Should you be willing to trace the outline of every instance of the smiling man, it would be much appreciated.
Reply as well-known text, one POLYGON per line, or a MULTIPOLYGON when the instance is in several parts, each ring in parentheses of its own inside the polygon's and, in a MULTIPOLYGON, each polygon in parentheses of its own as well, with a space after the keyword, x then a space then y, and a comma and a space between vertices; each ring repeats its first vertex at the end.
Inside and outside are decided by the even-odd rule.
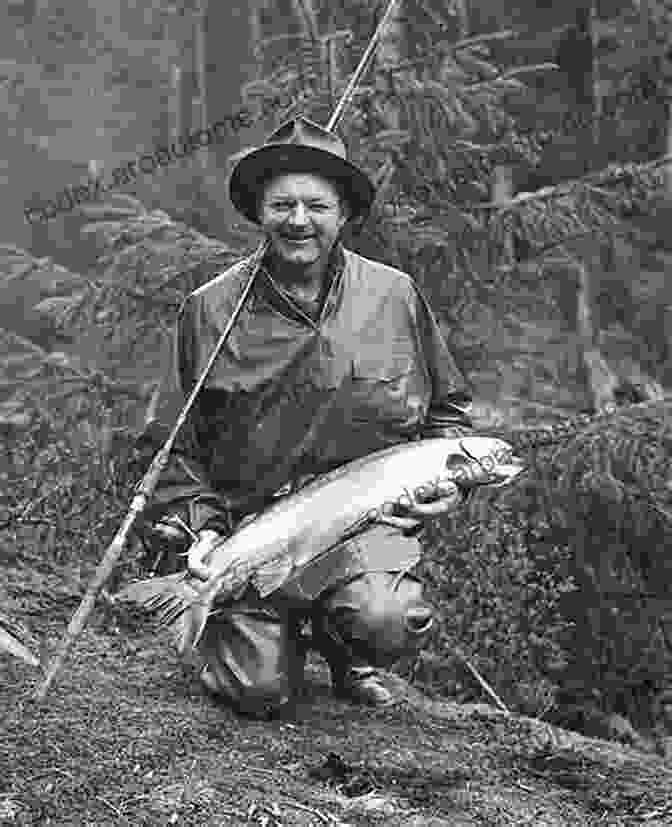
POLYGON ((259 209, 259 220, 271 241, 273 251, 282 262, 288 276, 291 272, 298 283, 306 281, 319 281, 326 268, 328 257, 348 217, 348 204, 339 195, 335 186, 327 180, 314 175, 300 174, 288 174, 271 180, 265 189, 259 209))
MULTIPOLYGON (((205 564, 208 552, 246 518, 315 477, 357 457, 421 436, 451 434, 470 425, 463 408, 469 397, 431 311, 409 275, 367 259, 343 247, 339 237, 348 221, 366 216, 375 195, 370 179, 347 159, 343 140, 302 116, 280 127, 264 145, 241 158, 230 177, 230 196, 237 210, 264 230, 269 246, 251 295, 195 406, 189 433, 164 476, 155 500, 160 529, 168 534, 176 516, 199 536, 205 564)), ((300 686, 305 655, 301 626, 310 619, 313 643, 329 663, 335 693, 353 702, 380 705, 395 701, 381 668, 418 649, 433 623, 433 614, 412 571, 421 553, 416 533, 423 521, 458 508, 462 495, 449 483, 425 498, 392 505, 360 533, 297 573, 275 593, 262 601, 252 589, 210 618, 198 647, 203 684, 239 709, 256 716, 285 706, 300 686)), ((182 390, 188 394, 201 374, 249 276, 246 258, 189 295, 181 311, 177 334, 177 369, 182 390)))

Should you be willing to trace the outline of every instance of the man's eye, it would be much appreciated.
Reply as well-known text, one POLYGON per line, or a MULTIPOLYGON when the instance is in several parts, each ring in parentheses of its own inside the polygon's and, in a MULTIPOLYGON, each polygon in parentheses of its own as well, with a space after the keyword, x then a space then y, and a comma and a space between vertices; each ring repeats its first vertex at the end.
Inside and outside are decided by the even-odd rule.
MULTIPOLYGON (((296 208, 298 202, 282 201, 277 202, 271 202, 268 206, 272 209, 279 212, 289 212, 296 208)), ((305 205, 307 210, 316 213, 323 213, 331 209, 331 205, 320 202, 310 203, 305 205)))

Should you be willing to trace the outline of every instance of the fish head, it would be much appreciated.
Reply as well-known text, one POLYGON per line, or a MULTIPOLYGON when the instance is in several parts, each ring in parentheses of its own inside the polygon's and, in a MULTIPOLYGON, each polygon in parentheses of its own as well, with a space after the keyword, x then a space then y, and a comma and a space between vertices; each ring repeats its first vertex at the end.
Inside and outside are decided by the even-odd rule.
POLYGON ((513 481, 526 467, 524 462, 516 456, 511 445, 503 440, 490 437, 469 436, 452 440, 445 461, 446 475, 463 488, 469 488, 482 485, 497 487, 506 485, 513 481))

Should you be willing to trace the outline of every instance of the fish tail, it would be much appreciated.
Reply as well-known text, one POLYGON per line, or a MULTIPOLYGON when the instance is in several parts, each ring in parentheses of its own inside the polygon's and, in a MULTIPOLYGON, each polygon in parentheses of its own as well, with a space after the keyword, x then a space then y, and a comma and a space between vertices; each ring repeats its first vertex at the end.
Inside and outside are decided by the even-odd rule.
POLYGON ((159 630, 180 624, 177 629, 171 628, 179 654, 183 654, 194 648, 200 640, 212 609, 214 594, 207 588, 200 591, 194 587, 191 580, 185 572, 141 580, 129 585, 117 595, 117 601, 133 603, 153 617, 159 630))
POLYGON ((200 601, 197 601, 190 604, 187 609, 182 615, 182 626, 176 637, 176 646, 179 653, 183 655, 194 650, 200 641, 202 637, 204 629, 211 614, 211 604, 207 604, 200 601))
POLYGON ((132 583, 116 595, 116 601, 132 603, 152 616, 157 622, 159 628, 164 628, 172 625, 187 611, 198 595, 195 589, 190 585, 184 572, 142 580, 132 583))

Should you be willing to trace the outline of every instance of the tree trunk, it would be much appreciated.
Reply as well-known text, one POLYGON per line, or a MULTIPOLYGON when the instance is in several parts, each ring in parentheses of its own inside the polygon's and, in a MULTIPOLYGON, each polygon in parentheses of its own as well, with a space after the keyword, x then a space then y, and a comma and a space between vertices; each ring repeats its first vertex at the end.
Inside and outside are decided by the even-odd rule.
MULTIPOLYGON (((668 104, 668 115, 666 141, 666 154, 672 154, 672 102, 668 104)), ((672 164, 668 164, 665 168, 665 173, 666 189, 668 194, 672 195, 672 164)))
POLYGON ((603 99, 600 80, 598 53, 598 41, 599 35, 597 29, 598 16, 596 0, 591 0, 588 19, 589 32, 592 49, 591 71, 592 97, 592 132, 593 164, 599 163, 599 156, 601 140, 601 125, 603 114, 603 99))
MULTIPOLYGON (((598 412, 614 407, 616 403, 615 392, 618 381, 601 353, 599 346, 599 326, 596 322, 596 288, 597 278, 593 268, 598 266, 596 260, 602 260, 601 240, 597 239, 594 243, 598 246, 598 256, 584 256, 578 261, 577 300, 577 330, 590 401, 594 410, 598 412)), ((590 0, 587 6, 577 9, 577 30, 585 36, 585 44, 589 51, 589 76, 584 79, 584 89, 589 92, 589 100, 592 108, 591 119, 591 130, 584 168, 585 173, 601 166, 600 154, 603 101, 600 79, 597 46, 598 33, 597 28, 598 13, 596 0, 590 0)))
POLYGON ((263 75, 263 55, 258 51, 263 37, 259 0, 249 0, 248 13, 248 20, 253 52, 255 56, 254 71, 253 79, 260 79, 263 75))
POLYGON ((170 142, 176 140, 182 136, 188 124, 189 116, 186 110, 185 91, 185 83, 188 79, 188 70, 185 60, 185 53, 186 49, 184 20, 173 14, 165 17, 162 29, 162 38, 166 44, 171 44, 171 60, 167 80, 168 94, 167 92, 165 138, 170 142))
MULTIPOLYGON (((208 130, 208 118, 206 97, 207 93, 206 80, 206 24, 208 0, 200 0, 196 8, 193 23, 193 62, 194 92, 191 103, 191 116, 192 128, 197 129, 208 130)), ((204 172, 207 167, 208 159, 208 153, 202 149, 194 155, 204 172)))
POLYGON ((168 109, 167 118, 168 122, 167 127, 169 141, 176 141, 182 134, 183 125, 182 121, 183 103, 183 71, 180 65, 173 63, 170 68, 168 109))
MULTIPOLYGON (((496 202, 504 203, 511 200, 513 196, 513 169, 511 165, 504 164, 494 166, 491 185, 491 201, 496 202)), ((505 235, 502 254, 503 263, 507 265, 512 265, 515 259, 513 237, 512 233, 510 232, 505 235)))
MULTIPOLYGON (((368 83, 382 91, 389 89, 389 85, 398 82, 403 83, 403 73, 386 71, 388 67, 396 66, 401 62, 404 42, 404 1, 400 0, 395 6, 379 41, 372 60, 373 65, 368 69, 368 83)), ((403 267, 398 247, 392 239, 387 237, 382 241, 384 234, 364 231, 359 227, 349 228, 344 239, 366 257, 381 258, 391 266, 403 267)), ((384 161, 372 176, 376 189, 376 205, 385 201, 387 193, 392 187, 396 172, 396 165, 392 154, 388 153, 384 161)), ((399 129, 402 125, 401 110, 392 100, 381 105, 384 124, 384 129, 399 129)), ((375 23, 378 23, 388 7, 385 2, 375 23)))
MULTIPOLYGON (((653 12, 651 0, 636 0, 635 5, 639 11, 641 28, 640 41, 646 43, 655 39, 656 31, 656 20, 653 12)), ((672 100, 667 104, 667 123, 665 147, 665 154, 672 154, 672 100)), ((668 194, 672 194, 672 165, 668 164, 664 169, 665 187, 668 194)))
POLYGON ((396 6, 394 10, 376 51, 376 64, 381 68, 393 66, 397 65, 402 62, 403 57, 404 27, 404 2, 401 0, 396 6))
MULTIPOLYGON (((392 84, 399 80, 403 81, 403 74, 399 72, 395 73, 384 71, 390 67, 394 67, 401 63, 403 58, 404 26, 403 20, 404 10, 404 1, 400 0, 397 4, 392 14, 388 24, 379 42, 375 55, 376 68, 383 70, 379 75, 379 82, 392 84)), ((401 125, 401 115, 399 107, 392 102, 388 102, 384 107, 386 119, 386 129, 399 129, 401 125)))
POLYGON ((470 29, 469 18, 468 0, 455 0, 453 7, 458 20, 458 38, 463 39, 469 36, 470 29))
POLYGON ((340 85, 339 68, 337 57, 337 41, 333 38, 326 39, 326 55, 328 70, 328 87, 330 103, 330 108, 333 110, 337 102, 337 91, 340 85))
POLYGON ((313 0, 292 0, 292 4, 297 18, 305 35, 311 39, 315 44, 320 40, 320 36, 316 12, 313 4, 313 0))
POLYGON ((598 344, 598 335, 594 322, 594 305, 592 276, 588 267, 582 260, 574 259, 577 269, 577 280, 576 331, 580 346, 583 365, 585 372, 591 406, 597 412, 605 411, 615 406, 615 397, 614 392, 618 384, 615 376, 600 351, 598 344))

